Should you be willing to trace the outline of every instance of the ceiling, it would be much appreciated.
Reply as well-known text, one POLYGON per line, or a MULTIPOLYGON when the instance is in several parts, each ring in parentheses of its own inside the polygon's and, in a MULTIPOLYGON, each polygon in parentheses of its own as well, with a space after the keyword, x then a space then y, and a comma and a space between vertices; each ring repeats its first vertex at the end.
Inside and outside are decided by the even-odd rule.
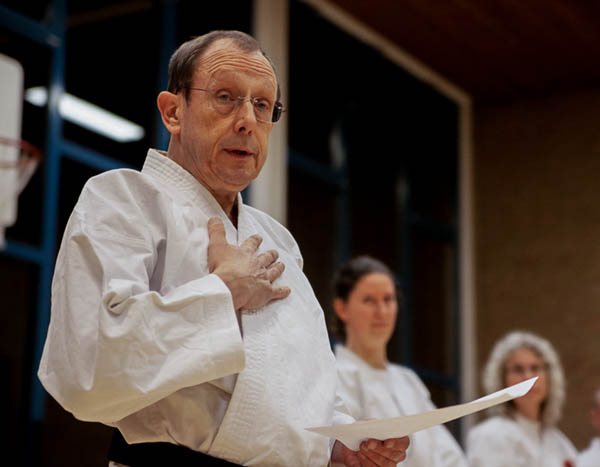
MULTIPOLYGON (((303 0, 309 4, 334 5, 372 29, 472 96, 476 104, 500 102, 525 97, 533 97, 571 92, 599 87, 600 80, 600 0, 303 0)), ((69 14, 68 27, 87 26, 105 19, 130 15, 156 8, 164 2, 186 3, 180 0, 89 0, 83 2, 67 1, 69 14)), ((27 2, 16 0, 4 0, 6 4, 34 17, 37 10, 43 11, 52 0, 34 0, 27 2)))
POLYGON ((518 98, 560 94, 600 86, 600 1, 592 0, 329 0, 416 58, 471 95, 476 103, 500 102, 518 98))
MULTIPOLYGON (((363 23, 471 95, 476 103, 492 103, 527 97, 533 97, 570 92, 598 87, 600 81, 600 0, 310 0, 309 4, 322 3, 335 5, 363 23)), ((70 2, 69 26, 74 26, 96 21, 105 17, 124 15, 151 8, 161 2, 154 0, 129 0, 125 2, 110 0, 91 0, 91 2, 70 2)))

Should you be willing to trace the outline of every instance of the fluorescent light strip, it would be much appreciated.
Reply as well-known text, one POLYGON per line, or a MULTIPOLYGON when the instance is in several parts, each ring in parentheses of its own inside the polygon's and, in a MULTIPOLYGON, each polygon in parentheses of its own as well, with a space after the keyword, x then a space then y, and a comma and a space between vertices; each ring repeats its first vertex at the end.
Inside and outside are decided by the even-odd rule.
MULTIPOLYGON (((145 132, 142 127, 119 116, 86 101, 66 93, 61 96, 59 104, 59 113, 64 119, 119 142, 128 142, 140 140, 144 137, 145 132)), ((35 87, 28 89, 25 93, 25 100, 34 105, 42 107, 47 104, 48 96, 47 89, 43 87, 35 87)))

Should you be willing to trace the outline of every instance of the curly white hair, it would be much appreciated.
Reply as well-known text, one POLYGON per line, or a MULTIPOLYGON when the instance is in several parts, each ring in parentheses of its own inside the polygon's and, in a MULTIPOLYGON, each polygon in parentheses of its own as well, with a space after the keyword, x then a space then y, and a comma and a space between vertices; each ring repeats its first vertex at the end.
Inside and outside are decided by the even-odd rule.
MULTIPOLYGON (((494 392, 505 387, 504 374, 505 370, 504 366, 506 361, 514 351, 523 348, 530 349, 540 356, 547 368, 548 395, 542 404, 540 421, 546 426, 553 426, 559 421, 566 394, 566 383, 563 370, 557 353, 549 341, 532 333, 524 331, 513 331, 506 335, 497 342, 491 352, 483 372, 482 381, 486 393, 494 392)), ((514 408, 514 404, 510 403, 501 404, 490 409, 491 413, 510 415, 514 408)))

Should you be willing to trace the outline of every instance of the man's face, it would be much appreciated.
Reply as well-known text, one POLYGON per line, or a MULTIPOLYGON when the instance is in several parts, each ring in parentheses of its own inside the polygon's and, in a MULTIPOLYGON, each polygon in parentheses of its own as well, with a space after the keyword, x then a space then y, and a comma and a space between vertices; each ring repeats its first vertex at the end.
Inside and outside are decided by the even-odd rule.
MULTIPOLYGON (((191 90, 187 103, 182 94, 180 142, 183 148, 182 165, 215 195, 224 196, 242 191, 259 173, 266 161, 269 137, 273 124, 256 121, 252 103, 248 99, 226 116, 218 112, 212 104, 213 97, 207 92, 191 90)), ((275 102, 277 86, 275 75, 270 64, 260 51, 250 53, 241 51, 228 40, 220 40, 215 42, 197 62, 191 87, 206 89, 212 91, 227 91, 230 95, 266 99, 271 103, 275 102)))

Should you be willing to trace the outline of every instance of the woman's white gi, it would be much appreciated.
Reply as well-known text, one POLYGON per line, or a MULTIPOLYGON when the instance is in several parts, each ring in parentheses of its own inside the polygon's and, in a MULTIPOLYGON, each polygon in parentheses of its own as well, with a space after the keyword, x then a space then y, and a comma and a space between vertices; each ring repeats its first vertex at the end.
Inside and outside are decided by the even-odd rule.
POLYGON ((150 150, 141 172, 121 168, 89 179, 69 220, 57 260, 53 284, 51 321, 38 376, 49 393, 66 409, 82 420, 95 421, 118 427, 128 442, 172 442, 241 464, 315 466, 328 464, 329 440, 304 428, 354 420, 335 411, 336 374, 334 357, 330 349, 323 312, 302 269, 302 258, 295 240, 285 228, 269 216, 238 201, 239 213, 237 230, 209 192, 188 172, 155 150, 150 150), (291 287, 290 297, 241 316, 242 338, 228 287, 215 275, 209 273, 207 263, 207 219, 218 215, 224 222, 228 242, 238 245, 254 233, 264 238, 259 251, 277 249, 286 268, 277 283, 291 287))
POLYGON ((600 466, 600 438, 596 437, 591 442, 587 449, 579 453, 576 466, 579 467, 596 467, 600 466))
POLYGON ((466 451, 470 467, 566 467, 565 461, 569 460, 574 467, 576 458, 577 452, 572 444, 561 431, 553 427, 542 428, 542 424, 530 420, 516 413, 513 418, 506 416, 496 416, 482 422, 471 429, 467 436, 466 451))
MULTIPOLYGON (((343 345, 337 345, 335 349, 338 373, 338 393, 342 398, 350 414, 357 419, 379 419, 414 414, 435 409, 427 389, 420 379, 412 370, 399 365, 388 363, 385 369, 375 369, 343 345)), ((467 466, 466 460, 460 447, 448 430, 442 425, 415 433, 410 436, 410 444, 405 461, 399 465, 413 467, 467 466)))

